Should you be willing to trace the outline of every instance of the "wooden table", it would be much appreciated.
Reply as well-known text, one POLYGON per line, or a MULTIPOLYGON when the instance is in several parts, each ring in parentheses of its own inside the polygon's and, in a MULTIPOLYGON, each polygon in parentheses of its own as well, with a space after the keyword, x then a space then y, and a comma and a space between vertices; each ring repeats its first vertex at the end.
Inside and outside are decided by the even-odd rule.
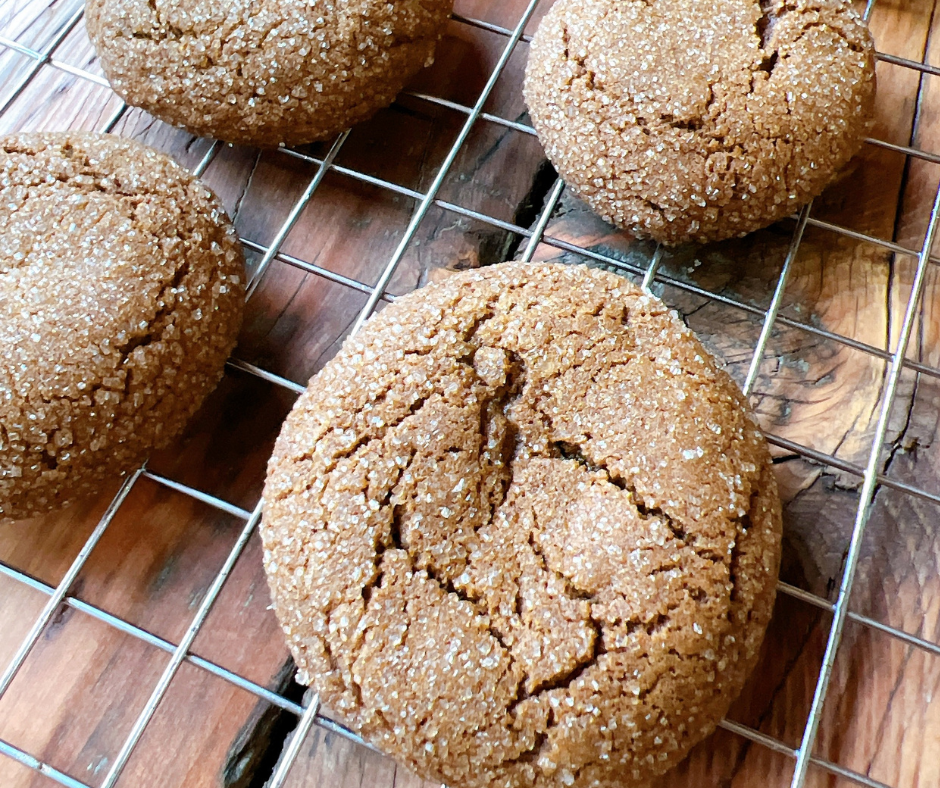
MULTIPOLYGON (((222 384, 175 446, 154 456, 103 535, 0 703, 0 740, 91 786, 99 786, 257 503, 271 445, 299 387, 326 362, 354 322, 468 116, 437 99, 472 108, 507 43, 526 3, 521 0, 457 0, 456 13, 485 23, 451 22, 434 64, 391 109, 353 131, 285 239, 250 302, 236 357, 222 384)), ((851 534, 894 349, 940 178, 940 17, 930 0, 877 0, 870 21, 881 53, 876 139, 814 206, 761 361, 752 400, 773 442, 786 509, 784 583, 759 669, 721 729, 659 786, 787 787, 813 697, 851 534)), ((861 548, 857 578, 806 785, 844 788, 860 776, 898 788, 936 788, 940 783, 940 459, 935 445, 940 417, 940 280, 931 263, 879 466, 887 482, 878 488, 861 548)), ((258 687, 300 704, 261 569, 258 538, 253 534, 127 764, 119 786, 260 788, 272 772, 296 718, 259 696, 258 687)), ((255 267, 314 176, 329 145, 305 147, 302 155, 221 146, 217 148, 123 106, 103 84, 74 0, 1 0, 0 34, 42 54, 55 47, 51 63, 0 46, 0 130, 107 127, 154 145, 194 168, 210 153, 204 179, 225 200, 255 267)), ((556 179, 527 123, 520 87, 528 43, 522 41, 512 56, 389 284, 392 297, 458 269, 494 263, 521 254, 556 179)), ((654 290, 675 308, 743 382, 791 242, 795 221, 789 220, 742 240, 666 253, 654 290)), ((101 498, 40 520, 0 526, 0 671, 5 667, 121 486, 119 478, 101 498)), ((654 250, 601 222, 563 193, 534 254, 537 259, 600 264, 642 275, 654 250)), ((415 788, 422 783, 380 756, 322 728, 313 728, 288 776, 287 786, 415 788)), ((53 785, 47 778, 0 754, 1 788, 53 785)), ((543 0, 526 29, 529 34, 551 0, 543 0)))

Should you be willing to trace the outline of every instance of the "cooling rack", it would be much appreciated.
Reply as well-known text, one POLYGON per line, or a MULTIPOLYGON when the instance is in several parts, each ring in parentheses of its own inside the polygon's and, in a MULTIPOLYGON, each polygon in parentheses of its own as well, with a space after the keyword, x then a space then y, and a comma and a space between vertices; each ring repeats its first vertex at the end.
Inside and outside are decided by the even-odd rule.
POLYGON ((217 190, 235 216, 249 260, 248 318, 222 387, 181 442, 116 484, 107 500, 0 534, 0 784, 109 788, 116 785, 345 785, 404 786, 411 779, 389 767, 362 767, 367 746, 292 682, 258 576, 259 479, 273 434, 305 379, 383 304, 448 270, 511 257, 602 265, 624 274, 666 299, 725 361, 759 412, 773 448, 786 502, 787 550, 775 617, 756 676, 718 732, 662 785, 859 785, 886 788, 940 785, 940 610, 940 540, 937 533, 940 476, 928 444, 940 410, 940 355, 933 350, 940 211, 940 150, 929 123, 940 110, 933 3, 868 2, 863 8, 879 43, 880 120, 856 170, 796 217, 738 243, 671 251, 632 241, 591 217, 544 162, 519 99, 521 71, 531 33, 551 1, 458 2, 436 65, 376 121, 323 145, 258 154, 175 132, 120 103, 94 64, 76 2, 7 2, 0 5, 0 131, 77 125, 132 135, 167 149, 217 190), (222 757, 214 778, 175 777, 172 763, 184 755, 160 743, 194 741, 222 757), (168 560, 142 560, 154 521, 180 551, 168 560), (131 569, 164 567, 125 600, 124 561, 131 569), (67 706, 77 699, 92 708, 95 731, 78 730, 67 706), (141 622, 138 612, 169 594, 174 594, 165 617, 141 622), (108 671, 95 673, 94 647, 114 641, 108 671), (58 721, 52 734, 30 738, 46 717, 58 721), (49 688, 86 682, 85 694, 69 695, 49 688))

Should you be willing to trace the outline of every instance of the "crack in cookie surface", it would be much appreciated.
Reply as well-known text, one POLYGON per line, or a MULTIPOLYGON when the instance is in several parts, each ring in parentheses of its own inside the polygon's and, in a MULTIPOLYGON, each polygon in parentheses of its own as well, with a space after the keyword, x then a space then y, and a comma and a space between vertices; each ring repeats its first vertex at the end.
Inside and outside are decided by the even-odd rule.
POLYGON ((645 780, 676 761, 719 720, 752 664, 770 610, 779 546, 779 513, 766 448, 734 385, 663 305, 612 274, 576 267, 508 264, 458 276, 387 306, 314 380, 288 420, 271 462, 262 535, 275 606, 304 678, 365 736, 424 776, 457 785, 615 785, 622 775, 645 780))

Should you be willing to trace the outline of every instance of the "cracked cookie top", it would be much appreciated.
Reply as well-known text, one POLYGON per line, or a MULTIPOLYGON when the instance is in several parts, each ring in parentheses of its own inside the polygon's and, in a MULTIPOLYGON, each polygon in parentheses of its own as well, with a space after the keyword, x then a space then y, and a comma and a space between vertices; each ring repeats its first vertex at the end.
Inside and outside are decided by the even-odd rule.
POLYGON ((92 493, 138 465, 150 451, 174 438, 221 377, 224 363, 234 344, 243 312, 244 262, 235 232, 216 197, 171 159, 138 143, 107 135, 72 133, 36 133, 0 138, 0 343, 5 363, 0 364, 0 519, 31 517, 92 493))
POLYGON ((672 245, 690 241, 707 242, 746 234, 789 215, 820 193, 859 149, 871 122, 875 92, 874 49, 868 29, 844 0, 559 0, 542 21, 532 45, 523 89, 533 122, 547 155, 574 191, 605 219, 638 235, 672 245))
POLYGON ((372 319, 311 382, 285 423, 269 466, 262 533, 273 602, 304 681, 366 738, 423 776, 455 786, 636 786, 678 762, 723 716, 754 664, 771 611, 779 559, 781 515, 768 451, 737 387, 664 304, 614 274, 579 266, 509 263, 456 275, 397 300, 372 319))
POLYGON ((214 137, 229 142, 262 146, 295 145, 329 138, 389 105, 408 81, 431 60, 452 6, 450 0, 260 0, 87 0, 85 16, 89 34, 111 87, 129 103, 198 135, 214 137))

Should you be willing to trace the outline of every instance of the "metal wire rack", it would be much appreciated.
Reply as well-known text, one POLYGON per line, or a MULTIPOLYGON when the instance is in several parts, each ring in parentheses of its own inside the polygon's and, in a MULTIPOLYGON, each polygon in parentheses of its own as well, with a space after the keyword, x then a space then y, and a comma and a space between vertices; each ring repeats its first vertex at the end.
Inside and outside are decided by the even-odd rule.
MULTIPOLYGON (((794 218, 792 236, 769 303, 761 307, 664 272, 664 249, 656 248, 643 266, 552 235, 549 224, 563 196, 565 185, 559 178, 551 186, 531 226, 522 226, 441 198, 442 187, 472 132, 479 124, 495 124, 513 134, 534 135, 533 129, 523 120, 510 120, 485 109, 513 54, 529 42, 526 32, 538 7, 550 5, 549 0, 530 0, 511 28, 456 14, 452 21, 501 38, 500 53, 472 107, 425 93, 410 93, 411 100, 439 106, 463 116, 462 125, 430 184, 420 191, 337 163, 350 132, 339 135, 320 157, 303 151, 283 149, 276 155, 294 158, 316 172, 266 244, 243 238, 244 247, 257 255, 247 292, 250 300, 275 261, 365 295, 351 331, 355 333, 384 301, 395 300, 388 287, 430 210, 435 209, 512 233, 524 240, 516 257, 530 261, 540 247, 549 247, 586 261, 613 267, 640 280, 645 288, 663 285, 757 317, 763 326, 752 350, 743 389, 752 395, 770 337, 780 327, 794 328, 886 362, 883 392, 867 463, 856 463, 773 434, 768 439, 782 450, 861 480, 851 537, 833 601, 781 581, 778 591, 831 614, 822 661, 799 746, 795 747, 730 719, 720 725, 727 731, 793 760, 792 788, 803 788, 810 765, 853 784, 878 788, 896 788, 813 753, 845 626, 850 621, 940 658, 940 644, 850 610, 849 601, 856 578, 861 547, 877 490, 883 488, 939 505, 940 491, 923 489, 883 473, 881 459, 900 382, 904 373, 940 378, 940 370, 908 357, 928 272, 940 259, 932 253, 940 219, 940 189, 935 194, 922 246, 912 248, 814 217, 811 205, 794 218), (805 233, 812 226, 916 260, 916 269, 893 347, 881 348, 783 313, 784 294, 805 233), (374 282, 367 283, 282 251, 285 240, 330 172, 415 201, 415 207, 398 244, 374 282)), ((258 526, 261 502, 248 509, 143 467, 128 477, 60 581, 53 586, 1 561, 0 575, 44 594, 48 599, 8 664, 0 666, 0 701, 55 617, 67 607, 171 655, 163 671, 115 757, 96 786, 114 788, 175 676, 184 664, 205 671, 296 717, 295 729, 266 785, 282 787, 310 730, 317 725, 367 746, 322 710, 316 697, 303 705, 195 653, 193 646, 235 565, 258 526), (80 598, 75 581, 131 492, 144 478, 241 520, 242 528, 221 568, 206 591, 182 637, 170 641, 80 598)), ((57 56, 57 51, 83 19, 79 8, 40 50, 0 33, 0 55, 5 50, 23 60, 14 84, 6 86, 0 118, 43 72, 57 71, 107 88, 106 80, 57 56)), ((0 754, 69 788, 90 788, 87 784, 0 737, 0 754)), ((234 357, 229 367, 297 394, 303 387, 285 377, 234 357)), ((872 138, 866 142, 912 159, 940 163, 939 154, 872 138)), ((926 76, 940 76, 940 68, 888 54, 878 54, 882 62, 926 76)), ((225 146, 213 142, 192 170, 202 175, 225 146)), ((115 128, 128 108, 120 104, 100 127, 105 132, 115 128)), ((863 12, 871 16, 876 0, 869 0, 863 12)))

